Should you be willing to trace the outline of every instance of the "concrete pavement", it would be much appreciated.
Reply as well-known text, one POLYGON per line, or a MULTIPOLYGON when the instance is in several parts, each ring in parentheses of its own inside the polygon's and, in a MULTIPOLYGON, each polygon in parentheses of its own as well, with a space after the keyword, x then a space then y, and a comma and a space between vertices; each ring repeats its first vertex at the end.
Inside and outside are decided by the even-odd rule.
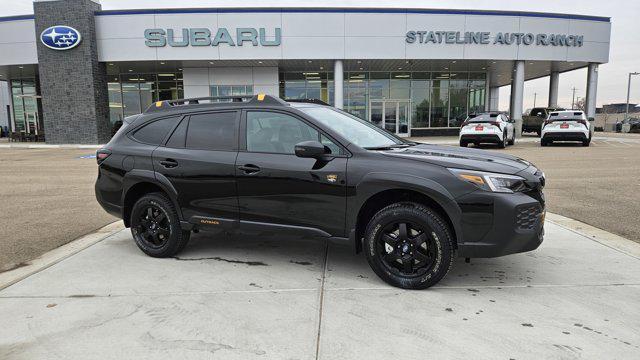
POLYGON ((177 359, 382 359, 467 358, 480 359, 601 358, 637 359, 640 352, 640 245, 630 242, 622 248, 613 241, 589 236, 547 221, 547 237, 541 248, 533 252, 492 259, 474 259, 470 265, 459 259, 450 274, 436 287, 423 291, 405 291, 387 286, 372 273, 363 255, 354 255, 350 247, 316 240, 250 239, 235 241, 198 233, 188 248, 175 259, 156 259, 145 256, 136 247, 126 229, 0 292, 0 359, 177 359))

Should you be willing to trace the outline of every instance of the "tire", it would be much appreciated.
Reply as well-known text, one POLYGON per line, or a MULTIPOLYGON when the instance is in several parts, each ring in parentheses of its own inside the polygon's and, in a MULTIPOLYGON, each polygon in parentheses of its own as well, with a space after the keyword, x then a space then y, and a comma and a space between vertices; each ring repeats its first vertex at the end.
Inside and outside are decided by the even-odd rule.
POLYGON ((512 138, 508 143, 508 145, 512 145, 512 147, 515 143, 515 130, 512 137, 512 138))
POLYGON ((508 141, 507 136, 507 132, 503 133, 503 137, 501 143, 499 143, 499 147, 502 149, 505 149, 507 146, 508 141))
POLYGON ((540 143, 542 147, 544 147, 548 146, 548 141, 543 138, 541 138, 541 142, 540 143))
POLYGON ((584 140, 582 143, 583 147, 589 147, 590 145, 590 139, 588 140, 584 140))
POLYGON ((172 202, 163 193, 150 193, 139 198, 132 208, 130 222, 132 235, 138 247, 147 255, 160 258, 173 256, 185 248, 190 238, 190 232, 182 230, 180 226, 180 221, 176 210, 172 202))
POLYGON ((467 147, 468 145, 468 143, 466 141, 460 140, 460 147, 467 147))
POLYGON ((425 289, 439 282, 450 270, 456 255, 451 232, 443 219, 435 212, 429 208, 416 203, 402 202, 390 205, 377 212, 368 223, 365 232, 365 251, 368 263, 376 274, 383 280, 393 286, 406 289, 425 289), (403 236, 402 225, 404 223, 404 232, 407 236, 403 236), (397 234, 395 239, 388 234, 397 234))

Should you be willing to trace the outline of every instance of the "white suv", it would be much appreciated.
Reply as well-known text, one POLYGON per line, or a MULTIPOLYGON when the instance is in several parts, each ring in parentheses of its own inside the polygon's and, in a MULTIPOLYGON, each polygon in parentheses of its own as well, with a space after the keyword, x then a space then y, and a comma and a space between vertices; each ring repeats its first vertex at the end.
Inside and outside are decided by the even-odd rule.
POLYGON ((462 124, 459 137, 460 147, 466 147, 470 142, 477 146, 481 143, 496 143, 502 148, 515 143, 515 129, 512 121, 505 115, 501 113, 483 113, 475 115, 470 115, 462 124))
POLYGON ((541 140, 541 146, 546 146, 555 141, 575 141, 582 142, 583 146, 589 146, 591 139, 591 125, 583 111, 579 110, 568 110, 564 111, 559 111, 551 112, 542 125, 541 140))

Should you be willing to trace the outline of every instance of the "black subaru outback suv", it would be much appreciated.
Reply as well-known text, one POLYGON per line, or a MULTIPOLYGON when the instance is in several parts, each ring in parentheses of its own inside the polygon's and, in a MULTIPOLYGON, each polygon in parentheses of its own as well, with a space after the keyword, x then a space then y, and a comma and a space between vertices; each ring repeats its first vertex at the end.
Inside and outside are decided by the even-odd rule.
POLYGON ((95 187, 97 200, 107 212, 123 219, 140 250, 153 257, 172 257, 185 247, 192 231, 211 230, 235 234, 271 234, 329 238, 350 242, 357 253, 363 250, 373 271, 389 284, 404 288, 421 289, 434 285, 448 273, 455 257, 494 257, 536 249, 542 243, 545 206, 542 190, 545 181, 543 173, 527 161, 511 156, 482 150, 420 144, 404 140, 352 115, 332 107, 315 103, 288 102, 262 94, 254 97, 233 97, 226 102, 204 103, 199 99, 156 102, 142 114, 126 118, 111 142, 97 152, 99 171, 95 187))

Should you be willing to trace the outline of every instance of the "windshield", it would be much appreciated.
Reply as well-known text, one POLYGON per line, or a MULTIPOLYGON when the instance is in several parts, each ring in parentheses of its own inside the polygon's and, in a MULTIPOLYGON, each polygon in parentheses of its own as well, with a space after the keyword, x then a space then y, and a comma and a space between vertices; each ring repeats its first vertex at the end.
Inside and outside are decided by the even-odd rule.
POLYGON ((302 107, 298 109, 309 115, 324 125, 330 128, 340 134, 351 142, 363 148, 375 148, 392 147, 398 145, 408 145, 408 144, 391 134, 379 128, 372 124, 347 113, 336 110, 330 107, 302 107))

